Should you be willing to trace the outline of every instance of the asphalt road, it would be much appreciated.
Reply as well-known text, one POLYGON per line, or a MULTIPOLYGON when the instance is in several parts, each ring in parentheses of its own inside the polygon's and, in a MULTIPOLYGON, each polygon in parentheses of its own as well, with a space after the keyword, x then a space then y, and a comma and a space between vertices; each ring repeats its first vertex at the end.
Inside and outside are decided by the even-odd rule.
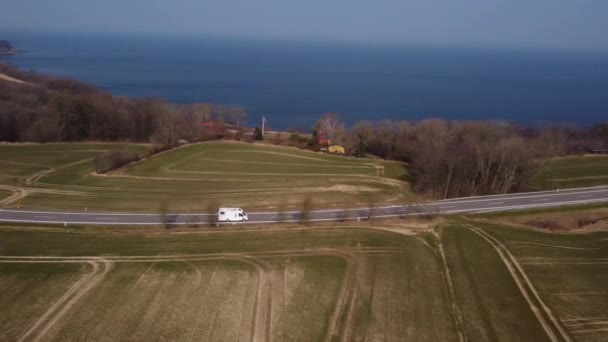
MULTIPOLYGON (((404 206, 388 206, 373 208, 373 217, 396 217, 404 215, 421 215, 430 213, 443 214, 470 213, 481 213, 522 209, 608 202, 608 186, 562 190, 474 197, 459 198, 404 206)), ((116 225, 160 225, 160 218, 158 214, 100 213, 0 210, 0 221, 9 222, 56 224, 66 225, 73 224, 116 225)), ((310 221, 333 221, 343 218, 346 210, 340 209, 315 211, 310 214, 310 221)), ((208 214, 189 215, 185 214, 171 214, 167 217, 172 224, 186 224, 194 222, 207 223, 208 214)), ((249 223, 273 223, 279 221, 279 214, 275 212, 249 212, 249 223)), ((366 219, 369 215, 369 208, 355 208, 348 212, 348 219, 366 219)), ((282 222, 294 222, 300 220, 300 213, 296 211, 284 212, 282 222)))

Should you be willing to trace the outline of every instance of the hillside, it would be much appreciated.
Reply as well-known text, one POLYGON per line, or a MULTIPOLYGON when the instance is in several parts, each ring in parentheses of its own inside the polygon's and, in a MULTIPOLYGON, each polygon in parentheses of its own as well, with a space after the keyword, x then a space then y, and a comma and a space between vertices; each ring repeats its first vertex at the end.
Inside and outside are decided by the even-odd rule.
POLYGON ((148 146, 137 144, 66 143, 60 144, 0 144, 0 167, 4 171, 0 176, 0 207, 8 208, 82 211, 86 206, 88 211, 108 211, 155 212, 162 198, 166 200, 172 212, 204 211, 210 203, 254 209, 296 208, 309 196, 313 206, 319 208, 365 206, 372 200, 378 203, 400 203, 405 195, 410 197, 409 184, 401 181, 408 177, 405 165, 394 162, 385 162, 385 175, 376 175, 375 160, 360 158, 345 158, 291 148, 232 142, 212 142, 185 146, 160 154, 106 174, 98 174, 94 171, 111 150, 144 154, 148 146))

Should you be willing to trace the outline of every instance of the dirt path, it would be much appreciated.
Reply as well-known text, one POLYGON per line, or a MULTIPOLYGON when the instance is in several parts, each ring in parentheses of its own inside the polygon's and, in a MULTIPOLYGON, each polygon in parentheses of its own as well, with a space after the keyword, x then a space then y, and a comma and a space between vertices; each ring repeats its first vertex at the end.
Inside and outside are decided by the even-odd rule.
POLYGON ((325 341, 328 342, 334 340, 334 338, 338 336, 340 332, 339 325, 341 319, 344 315, 351 296, 351 291, 354 287, 356 280, 357 260, 347 253, 345 254, 339 253, 338 256, 345 260, 347 265, 346 267, 344 276, 335 307, 328 325, 328 329, 325 341))
POLYGON ((531 310, 535 315, 548 336, 553 341, 572 341, 571 337, 562 326, 549 307, 543 302, 533 284, 517 261, 507 248, 501 242, 485 231, 470 224, 466 224, 470 229, 489 243, 496 251, 510 273, 520 291, 528 303, 531 310))
POLYGON ((353 322, 355 310, 355 307, 357 303, 357 296, 360 290, 362 280, 367 276, 367 258, 361 255, 355 256, 357 265, 354 276, 354 282, 351 289, 350 298, 348 298, 348 305, 347 310, 345 314, 345 320, 343 326, 342 325, 341 340, 343 342, 349 342, 351 338, 351 334, 353 330, 353 322))
POLYGON ((22 188, 9 186, 0 185, 0 189, 2 189, 7 190, 12 192, 12 194, 5 198, 1 200, 0 201, 0 207, 6 206, 14 203, 24 198, 28 195, 28 191, 22 188))
POLYGON ((443 245, 440 234, 433 230, 433 232, 437 240, 437 250, 440 259, 444 277, 445 278, 447 294, 450 305, 450 311, 452 312, 452 316, 454 320, 454 324, 458 334, 459 341, 463 342, 468 340, 466 337, 465 333, 462 313, 456 301, 456 297, 454 288, 443 245))
POLYGON ((58 171, 74 166, 88 162, 92 161, 94 158, 85 158, 77 161, 50 168, 36 173, 26 178, 23 178, 22 181, 27 185, 38 185, 39 180, 43 177, 48 175, 54 172, 58 171))
POLYGON ((235 259, 252 266, 256 270, 258 278, 256 292, 256 298, 254 302, 254 312, 252 320, 251 334, 251 338, 254 342, 258 340, 271 341, 272 339, 272 300, 271 287, 272 287, 270 274, 272 271, 272 265, 262 259, 246 256, 245 256, 235 259), (263 331, 263 338, 258 337, 258 331, 263 331), (266 293, 266 301, 264 301, 264 293, 266 293))

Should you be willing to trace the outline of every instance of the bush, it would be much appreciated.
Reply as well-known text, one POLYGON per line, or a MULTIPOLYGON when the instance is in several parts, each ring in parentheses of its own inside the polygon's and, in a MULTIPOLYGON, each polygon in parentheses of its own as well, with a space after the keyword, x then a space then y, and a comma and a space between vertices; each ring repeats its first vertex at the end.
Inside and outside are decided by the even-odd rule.
POLYGON ((142 157, 135 152, 129 151, 109 151, 103 155, 96 157, 94 161, 95 167, 96 172, 102 174, 117 169, 130 163, 138 160, 142 157))
POLYGON ((261 129, 258 127, 256 127, 254 131, 254 140, 259 141, 265 140, 264 139, 261 129))
POLYGON ((218 224, 218 216, 217 216, 220 205, 216 200, 210 200, 207 204, 207 223, 211 226, 217 226, 218 224))
POLYGON ((160 201, 158 209, 159 218, 162 225, 166 228, 170 228, 170 221, 168 211, 168 201, 166 197, 162 197, 160 201))

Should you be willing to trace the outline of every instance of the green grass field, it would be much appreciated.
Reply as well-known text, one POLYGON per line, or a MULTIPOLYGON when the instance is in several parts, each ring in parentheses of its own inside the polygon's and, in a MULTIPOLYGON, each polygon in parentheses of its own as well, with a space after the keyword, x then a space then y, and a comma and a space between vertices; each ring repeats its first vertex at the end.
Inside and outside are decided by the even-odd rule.
MULTIPOLYGON (((0 340, 125 340, 215 340, 374 341, 397 340, 434 341, 550 341, 604 341, 608 336, 608 294, 605 285, 608 281, 608 233, 555 233, 499 225, 477 220, 453 218, 436 230, 416 235, 406 228, 403 234, 356 225, 309 228, 254 227, 243 230, 132 228, 67 228, 0 225, 0 340)), ((396 229, 404 223, 377 222, 375 228, 396 229)))
POLYGON ((541 189, 550 189, 580 187, 602 185, 608 184, 608 156, 599 156, 576 156, 552 159, 545 162, 538 168, 537 173, 531 182, 534 188, 541 189))
POLYGON ((377 202, 398 202, 409 196, 405 165, 394 162, 380 162, 385 174, 377 174, 376 160, 334 156, 291 148, 231 142, 217 142, 187 146, 154 156, 128 167, 103 175, 95 174, 93 159, 109 150, 128 150, 143 153, 147 147, 143 145, 123 144, 57 144, 35 145, 0 145, 0 164, 4 171, 0 177, 1 205, 5 207, 19 207, 25 209, 56 209, 78 211, 116 211, 156 212, 162 198, 167 198, 171 212, 203 212, 208 202, 253 209, 297 206, 307 196, 312 196, 314 206, 321 208, 367 203, 372 198, 377 202))

